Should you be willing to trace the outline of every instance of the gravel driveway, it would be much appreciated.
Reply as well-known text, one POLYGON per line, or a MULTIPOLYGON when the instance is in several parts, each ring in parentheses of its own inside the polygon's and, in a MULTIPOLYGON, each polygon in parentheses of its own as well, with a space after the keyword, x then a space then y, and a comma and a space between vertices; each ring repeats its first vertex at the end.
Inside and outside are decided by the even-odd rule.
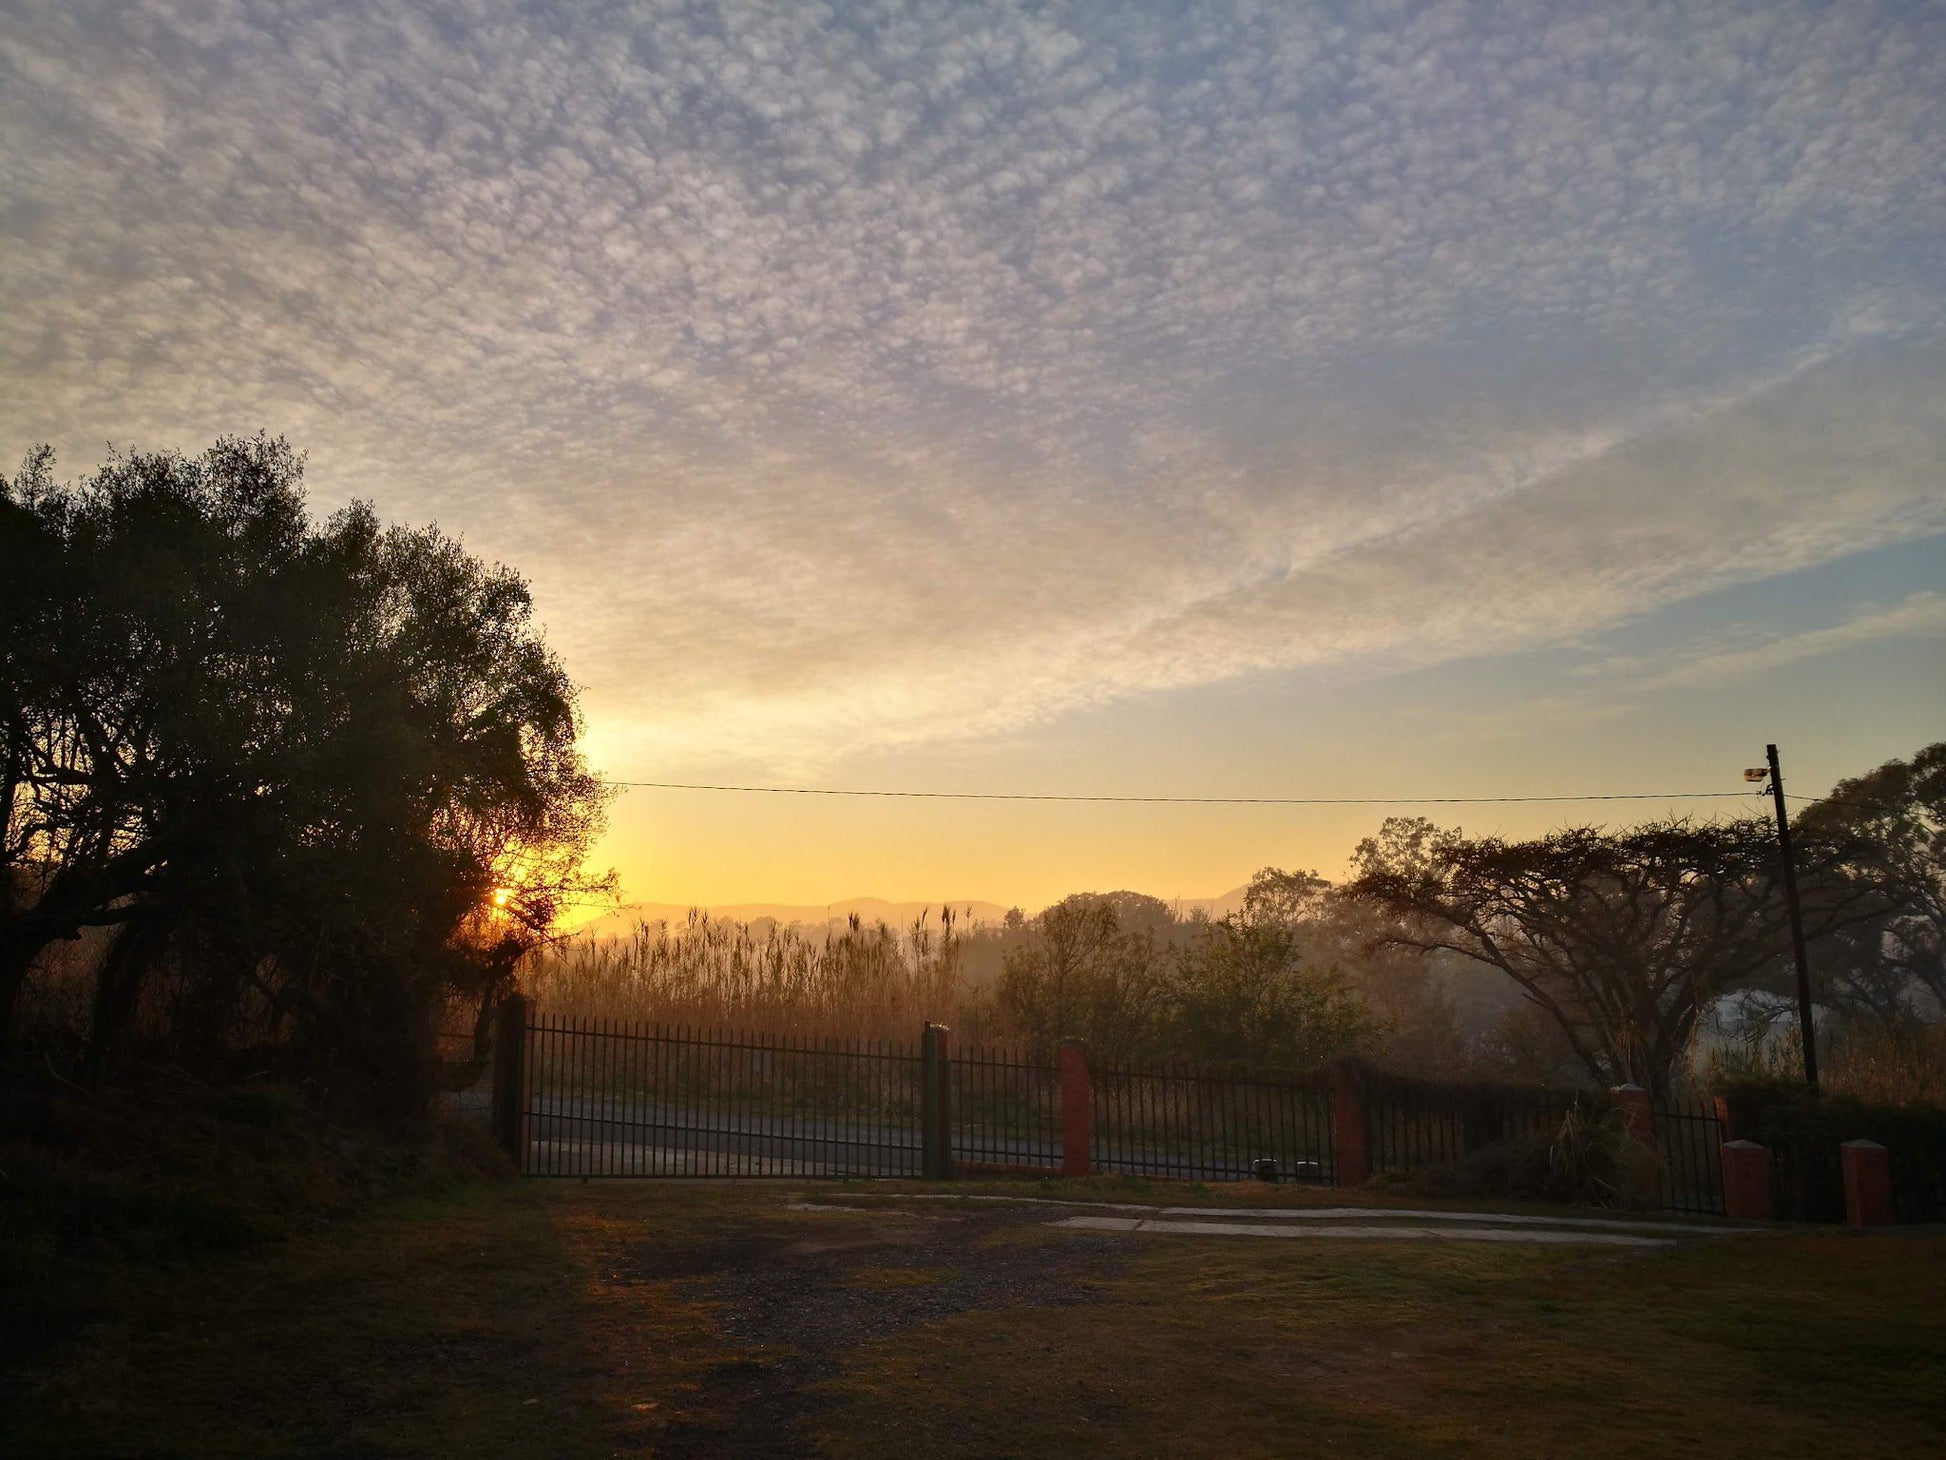
POLYGON ((1003 1205, 919 1211, 792 1197, 778 1204, 788 1223, 739 1224, 714 1239, 672 1247, 647 1241, 618 1264, 624 1276, 641 1281, 670 1281, 713 1309, 724 1336, 747 1356, 713 1371, 691 1412, 663 1433, 656 1453, 680 1457, 784 1456, 804 1453, 803 1425, 821 1408, 815 1385, 837 1373, 845 1351, 966 1311, 1077 1305, 1094 1301, 1089 1280, 1118 1271, 1130 1248, 1116 1235, 1050 1230, 1047 1209, 1003 1205))

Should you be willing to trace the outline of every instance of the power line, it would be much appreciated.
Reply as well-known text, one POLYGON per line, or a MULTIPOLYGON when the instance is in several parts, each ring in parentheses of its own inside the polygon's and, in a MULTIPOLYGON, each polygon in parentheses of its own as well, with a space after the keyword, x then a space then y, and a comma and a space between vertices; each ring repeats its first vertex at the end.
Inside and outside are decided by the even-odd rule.
POLYGON ((1750 791, 1697 791, 1500 796, 1353 797, 1204 796, 1079 794, 829 788, 620 780, 604 780, 604 784, 620 787, 747 794, 979 801, 1133 804, 1227 805, 1424 805, 1542 803, 1749 798, 1750 791))

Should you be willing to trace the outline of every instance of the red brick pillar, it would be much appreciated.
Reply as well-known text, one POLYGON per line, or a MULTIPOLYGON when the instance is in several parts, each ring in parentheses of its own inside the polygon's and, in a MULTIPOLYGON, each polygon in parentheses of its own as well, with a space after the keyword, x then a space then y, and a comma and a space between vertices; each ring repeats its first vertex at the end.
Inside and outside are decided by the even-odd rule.
POLYGON ((1063 1040, 1060 1049, 1060 1075, 1063 1154, 1062 1175, 1068 1177, 1091 1175, 1091 1091, 1085 1041, 1070 1038, 1063 1040))
POLYGON ((1855 1140, 1842 1144, 1841 1152, 1847 1220, 1854 1227, 1892 1225, 1896 1219, 1893 1211, 1888 1156, 1883 1145, 1867 1140, 1855 1140))
POLYGON ((1722 1144, 1721 1151, 1726 1217, 1742 1220, 1769 1220, 1773 1214, 1771 1154, 1767 1148, 1747 1140, 1733 1140, 1722 1144))
POLYGON ((1712 1100, 1724 1141, 1748 1139, 1754 1127, 1750 1097, 1746 1093, 1733 1097, 1717 1096, 1712 1100))
POLYGON ((1371 1175, 1364 1066, 1354 1059, 1344 1059, 1332 1064, 1332 1103, 1336 1185, 1343 1187, 1362 1185, 1371 1175))

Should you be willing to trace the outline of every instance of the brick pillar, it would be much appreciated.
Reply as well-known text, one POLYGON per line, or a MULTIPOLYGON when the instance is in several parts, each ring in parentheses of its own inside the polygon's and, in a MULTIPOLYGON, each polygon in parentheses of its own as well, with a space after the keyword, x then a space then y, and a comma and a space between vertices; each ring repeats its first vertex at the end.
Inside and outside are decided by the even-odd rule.
POLYGON ((1341 1059, 1331 1066, 1333 1127, 1335 1158, 1335 1184, 1342 1187, 1362 1185, 1371 1176, 1364 1065, 1354 1059, 1341 1059))
POLYGON ((1854 1227, 1892 1225, 1896 1219, 1893 1210, 1888 1155, 1883 1145, 1867 1140, 1856 1140, 1843 1143, 1841 1151, 1847 1221, 1854 1227))
POLYGON ((1090 1081, 1085 1041, 1071 1038, 1062 1040, 1060 1048, 1060 1099, 1063 1153, 1062 1174, 1065 1178, 1091 1175, 1092 1108, 1090 1081))
POLYGON ((1733 1097, 1717 1096, 1713 1099, 1714 1110, 1722 1131, 1722 1138, 1727 1141, 1749 1139, 1755 1130, 1751 1097, 1746 1091, 1733 1097))
POLYGON ((1747 1140, 1733 1140, 1722 1144, 1721 1153, 1726 1217, 1742 1220, 1769 1220, 1773 1216, 1772 1171, 1771 1155, 1767 1148, 1747 1140))

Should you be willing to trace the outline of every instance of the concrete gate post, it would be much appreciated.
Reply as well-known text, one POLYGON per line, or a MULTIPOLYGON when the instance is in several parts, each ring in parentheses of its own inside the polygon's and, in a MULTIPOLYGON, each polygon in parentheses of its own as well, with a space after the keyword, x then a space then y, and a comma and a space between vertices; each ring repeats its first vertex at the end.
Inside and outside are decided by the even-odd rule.
POLYGON ((526 1168, 529 1144, 529 1116, 531 1080, 528 1057, 528 1031, 531 1020, 531 1001, 525 996, 517 993, 504 1000, 498 1012, 492 1074, 490 1125, 494 1140, 520 1171, 526 1168))
POLYGON ((1843 1143, 1841 1150, 1847 1221, 1853 1227, 1892 1225, 1896 1220, 1892 1199, 1888 1153, 1882 1145, 1868 1140, 1856 1140, 1843 1143))

